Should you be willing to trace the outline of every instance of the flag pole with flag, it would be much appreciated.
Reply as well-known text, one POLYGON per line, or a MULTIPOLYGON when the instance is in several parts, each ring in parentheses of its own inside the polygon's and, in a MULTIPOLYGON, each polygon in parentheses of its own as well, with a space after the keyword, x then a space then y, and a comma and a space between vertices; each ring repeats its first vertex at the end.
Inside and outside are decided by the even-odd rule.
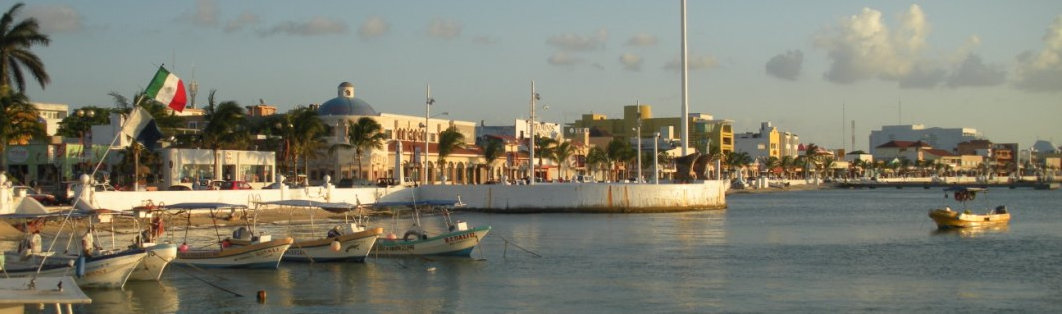
POLYGON ((186 93, 183 82, 175 75, 167 70, 161 65, 145 91, 146 95, 159 102, 178 112, 183 112, 187 100, 186 93))

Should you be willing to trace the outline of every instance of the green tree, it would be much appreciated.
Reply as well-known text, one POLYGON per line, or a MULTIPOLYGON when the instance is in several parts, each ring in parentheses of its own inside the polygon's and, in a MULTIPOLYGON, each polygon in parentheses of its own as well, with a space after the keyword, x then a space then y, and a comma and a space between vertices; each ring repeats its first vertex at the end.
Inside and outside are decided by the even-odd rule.
POLYGON ((308 170, 309 160, 319 157, 318 149, 325 145, 324 137, 327 133, 327 129, 324 123, 318 115, 317 111, 307 107, 300 107, 288 113, 287 118, 288 123, 285 127, 289 129, 290 137, 290 148, 294 158, 293 165, 297 168, 299 156, 301 155, 305 161, 304 164, 304 173, 308 175, 308 170))
POLYGON ((87 116, 79 116, 75 114, 69 115, 60 121, 57 131, 57 135, 72 138, 79 138, 90 131, 92 125, 103 125, 109 123, 109 115, 111 111, 109 109, 92 106, 87 106, 77 110, 84 112, 91 111, 92 115, 91 118, 87 116))
POLYGON ((439 166, 436 168, 445 169, 446 157, 450 155, 458 149, 461 149, 465 147, 465 138, 463 134, 458 131, 455 127, 451 126, 439 134, 438 153, 439 166))
POLYGON ((606 151, 600 147, 595 146, 590 149, 587 154, 586 161, 587 165, 593 170, 600 171, 602 166, 609 165, 611 161, 606 151))
POLYGON ((774 173, 774 169, 779 168, 781 165, 781 161, 778 157, 772 156, 768 158, 767 158, 764 164, 768 172, 769 173, 773 174, 774 173))
POLYGON ((43 89, 50 81, 49 76, 45 70, 45 66, 38 56, 30 50, 35 45, 47 46, 50 42, 49 36, 39 32, 39 26, 35 18, 29 18, 16 21, 16 17, 24 4, 16 3, 0 18, 0 87, 7 87, 7 91, 11 91, 12 82, 20 93, 24 92, 26 86, 24 71, 28 71, 43 89))
MULTIPOLYGON (((617 138, 615 138, 607 144, 606 151, 610 161, 615 162, 623 162, 625 166, 630 164, 631 160, 637 157, 637 153, 630 143, 626 140, 624 140, 617 138)), ((630 167, 625 167, 629 173, 630 167)), ((614 181, 618 180, 618 177, 613 180, 614 181)))
POLYGON ((6 152, 6 146, 14 144, 27 144, 31 139, 45 137, 44 125, 38 121, 39 114, 36 108, 31 104, 24 94, 12 92, 5 86, 0 86, 0 169, 7 169, 6 152))
POLYGON ((483 154, 489 169, 488 175, 492 176, 487 180, 492 180, 494 171, 493 170, 493 166, 494 162, 504 154, 505 146, 501 139, 495 138, 487 138, 484 145, 483 154))
POLYGON ((365 151, 382 148, 385 140, 387 140, 387 135, 383 133, 383 129, 381 125, 373 119, 369 117, 361 117, 354 123, 350 125, 347 131, 347 136, 349 143, 340 143, 332 145, 328 150, 329 154, 334 154, 337 149, 353 149, 355 152, 355 161, 358 166, 358 173, 355 177, 360 179, 363 172, 362 157, 365 151))
POLYGON ((568 160, 575 152, 575 148, 572 146, 570 141, 564 141, 554 146, 552 150, 552 156, 555 161, 559 164, 560 170, 560 174, 561 178, 565 178, 565 166, 568 165, 568 160))

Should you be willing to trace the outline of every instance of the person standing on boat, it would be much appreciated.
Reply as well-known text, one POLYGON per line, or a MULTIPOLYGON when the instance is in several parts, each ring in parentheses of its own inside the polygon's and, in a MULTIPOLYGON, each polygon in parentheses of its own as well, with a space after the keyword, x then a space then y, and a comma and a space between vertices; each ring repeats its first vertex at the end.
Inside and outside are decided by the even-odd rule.
POLYGON ((95 251, 96 250, 101 248, 95 244, 95 240, 93 235, 94 227, 90 226, 86 231, 82 238, 82 252, 84 256, 90 257, 94 255, 95 251))
POLYGON ((40 233, 40 229, 34 230, 29 242, 29 251, 34 254, 42 252, 42 239, 40 233))
POLYGON ((152 220, 150 227, 151 229, 151 237, 152 241, 157 241, 157 239, 160 239, 164 232, 164 222, 160 216, 156 215, 152 220))

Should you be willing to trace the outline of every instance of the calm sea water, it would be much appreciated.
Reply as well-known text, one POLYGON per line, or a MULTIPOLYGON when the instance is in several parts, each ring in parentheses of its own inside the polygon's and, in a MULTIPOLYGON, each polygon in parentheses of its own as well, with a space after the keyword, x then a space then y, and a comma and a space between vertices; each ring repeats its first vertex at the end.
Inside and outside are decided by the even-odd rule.
MULTIPOLYGON (((282 263, 279 270, 195 270, 179 267, 169 269, 161 282, 130 282, 124 290, 88 290, 94 303, 81 309, 102 313, 139 312, 468 312, 860 312, 991 312, 1015 310, 1022 312, 1062 312, 1062 191, 993 190, 989 196, 991 205, 1006 204, 1014 217, 1007 229, 975 232, 938 232, 927 216, 928 208, 943 204, 942 191, 917 189, 882 189, 874 190, 834 190, 728 195, 729 210, 665 214, 537 214, 515 215, 459 213, 455 216, 476 225, 490 224, 494 228, 470 259, 369 259, 366 263, 318 264, 282 263), (254 296, 259 289, 267 291, 267 301, 260 305, 254 296), (208 282, 243 295, 237 296, 203 283, 208 282), (519 245, 542 256, 537 257, 512 245, 519 245)), ((215 237, 213 229, 195 234, 205 240, 215 237)), ((425 222, 434 223, 436 217, 425 217, 425 222)), ((379 224, 390 229, 389 220, 379 224)))

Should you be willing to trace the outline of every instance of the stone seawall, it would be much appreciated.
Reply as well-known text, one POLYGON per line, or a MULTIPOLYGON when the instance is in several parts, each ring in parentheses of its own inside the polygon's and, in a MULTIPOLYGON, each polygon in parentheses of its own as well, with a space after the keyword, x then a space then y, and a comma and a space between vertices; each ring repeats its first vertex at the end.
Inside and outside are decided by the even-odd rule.
MULTIPOLYGON (((595 183, 569 183, 522 185, 444 185, 422 186, 415 190, 417 199, 455 199, 459 196, 469 210, 503 213, 572 212, 630 213, 668 212, 715 209, 726 209, 725 192, 725 183, 720 181, 708 181, 703 183, 687 184, 617 184, 595 183)), ((412 193, 398 193, 382 198, 386 201, 410 201, 413 197, 412 193)))
POLYGON ((394 187, 382 188, 375 187, 337 188, 314 187, 286 190, 181 191, 125 192, 121 191, 101 192, 90 192, 85 203, 78 207, 83 209, 100 208, 128 210, 149 200, 156 204, 169 204, 185 202, 219 202, 251 205, 252 200, 268 201, 294 199, 368 204, 378 201, 395 201, 406 202, 414 200, 456 200, 459 196, 470 210, 504 213, 562 212, 638 213, 643 212, 669 212, 726 208, 725 191, 725 181, 707 181, 691 184, 659 184, 551 183, 531 185, 432 185, 413 188, 394 187))

